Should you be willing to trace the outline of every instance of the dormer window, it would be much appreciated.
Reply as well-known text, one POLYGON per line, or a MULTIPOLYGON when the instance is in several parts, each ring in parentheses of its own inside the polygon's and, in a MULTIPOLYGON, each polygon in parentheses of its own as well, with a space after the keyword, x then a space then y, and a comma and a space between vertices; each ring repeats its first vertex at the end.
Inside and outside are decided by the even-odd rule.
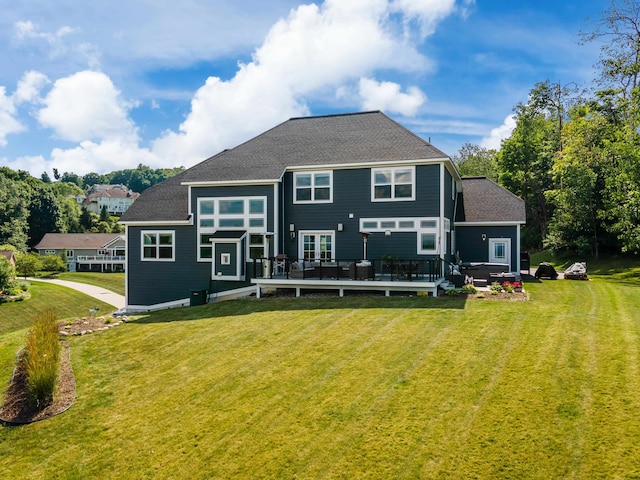
POLYGON ((415 167, 398 167, 392 168, 382 168, 372 169, 372 201, 409 201, 415 199, 415 167))

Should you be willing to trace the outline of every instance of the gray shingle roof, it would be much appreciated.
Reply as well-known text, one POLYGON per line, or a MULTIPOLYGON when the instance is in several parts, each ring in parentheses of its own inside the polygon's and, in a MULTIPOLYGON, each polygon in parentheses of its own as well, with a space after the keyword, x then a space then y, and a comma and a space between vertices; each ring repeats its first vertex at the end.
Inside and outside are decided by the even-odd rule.
POLYGON ((462 191, 460 195, 456 217, 456 221, 475 222, 515 222, 526 223, 525 204, 523 200, 500 185, 485 177, 462 177, 462 191))
POLYGON ((225 182, 279 179, 287 167, 323 165, 332 165, 409 160, 437 160, 448 159, 447 155, 379 111, 370 112, 310 117, 293 118, 230 150, 226 150, 194 166, 178 175, 144 192, 121 217, 122 222, 184 220, 188 219, 187 188, 182 182, 225 182))

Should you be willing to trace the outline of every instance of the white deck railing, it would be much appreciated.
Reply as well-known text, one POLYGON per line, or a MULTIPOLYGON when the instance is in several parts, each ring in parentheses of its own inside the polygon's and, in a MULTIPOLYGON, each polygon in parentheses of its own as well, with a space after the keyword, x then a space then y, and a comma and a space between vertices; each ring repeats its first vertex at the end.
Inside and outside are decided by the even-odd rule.
POLYGON ((125 263, 126 257, 124 256, 107 256, 100 255, 96 256, 80 256, 76 257, 76 262, 83 262, 104 263, 125 263))

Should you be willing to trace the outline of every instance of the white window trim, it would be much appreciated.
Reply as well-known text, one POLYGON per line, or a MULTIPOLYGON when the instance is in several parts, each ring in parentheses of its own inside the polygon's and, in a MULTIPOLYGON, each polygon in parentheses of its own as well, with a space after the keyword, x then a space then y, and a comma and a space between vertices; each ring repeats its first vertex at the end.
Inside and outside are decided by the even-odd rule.
POLYGON ((384 232, 388 231, 392 232, 414 232, 426 230, 437 230, 440 220, 438 217, 391 217, 385 218, 381 217, 379 218, 360 218, 359 223, 359 231, 376 232, 384 232), (435 222, 435 227, 421 227, 421 221, 430 221, 435 222), (396 226, 395 228, 387 227, 382 227, 382 222, 395 222, 396 226), (413 222, 413 227, 400 227, 400 222, 413 222), (377 227, 365 226, 364 223, 376 222, 377 227))
POLYGON ((325 171, 315 171, 293 172, 293 204, 318 204, 333 203, 333 171, 329 170, 325 171), (297 178, 302 175, 311 175, 311 185, 307 187, 300 187, 303 188, 310 188, 312 196, 311 200, 297 200, 297 178), (315 176, 318 174, 329 174, 329 199, 315 200, 315 192, 316 188, 327 188, 327 186, 315 186, 315 176))
POLYGON ((415 166, 404 166, 400 167, 391 167, 371 168, 371 202, 386 202, 409 201, 415 201, 416 191, 416 171, 415 166), (385 171, 387 170, 392 172, 392 177, 395 178, 395 172, 399 170, 411 170, 411 184, 412 192, 410 197, 403 197, 395 198, 395 182, 392 178, 391 187, 391 198, 375 198, 375 186, 376 188, 375 178, 376 172, 385 171))
MULTIPOLYGON (((241 230, 246 231, 248 235, 253 234, 263 234, 267 230, 268 220, 268 201, 266 196, 253 196, 245 197, 240 196, 236 197, 201 197, 197 198, 196 214, 197 238, 196 236, 197 262, 211 262, 213 258, 201 256, 201 247, 211 247, 211 243, 201 243, 201 235, 206 234, 211 235, 217 231, 234 230, 241 230), (221 215, 219 212, 219 205, 220 201, 233 201, 238 200, 244 201, 244 210, 243 214, 225 214, 221 215), (243 218, 243 227, 220 227, 219 224, 220 219, 231 218, 243 218), (264 212, 260 214, 254 214, 250 213, 250 200, 263 200, 264 212), (214 214, 200 215, 200 204, 204 201, 214 201, 214 214), (214 227, 200 227, 200 221, 202 218, 207 219, 214 219, 214 227), (250 220, 257 218, 263 219, 263 225, 256 227, 250 226, 250 220)), ((246 241, 246 258, 250 258, 250 250, 258 245, 246 241)), ((263 245, 266 251, 266 238, 263 245)))
POLYGON ((502 260, 495 257, 494 253, 496 244, 503 243, 505 244, 505 252, 504 263, 508 263, 510 270, 511 268, 512 242, 510 237, 506 237, 502 238, 488 238, 489 257, 489 261, 496 262, 501 262, 502 260))
MULTIPOLYGON (((176 241, 175 230, 141 230, 140 240, 141 246, 140 257, 141 261, 148 262, 171 262, 175 261, 175 255, 176 241), (171 251, 172 253, 171 258, 144 258, 144 247, 145 249, 144 238, 145 234, 154 234, 158 235, 163 234, 171 234, 172 238, 171 251)), ((156 245, 156 249, 160 246, 156 245)))
POLYGON ((74 250, 68 250, 70 249, 66 250, 66 258, 69 259, 73 259, 75 257, 74 250))
POLYGON ((417 246, 418 254, 433 255, 438 255, 440 250, 440 236, 437 229, 422 229, 417 232, 417 246), (435 235, 435 249, 422 249, 422 234, 431 234, 435 235))
POLYGON ((300 230, 298 233, 298 258, 303 260, 304 256, 304 235, 325 235, 331 237, 331 243, 332 247, 331 252, 331 261, 333 262, 337 258, 336 251, 336 234, 335 230, 300 230))

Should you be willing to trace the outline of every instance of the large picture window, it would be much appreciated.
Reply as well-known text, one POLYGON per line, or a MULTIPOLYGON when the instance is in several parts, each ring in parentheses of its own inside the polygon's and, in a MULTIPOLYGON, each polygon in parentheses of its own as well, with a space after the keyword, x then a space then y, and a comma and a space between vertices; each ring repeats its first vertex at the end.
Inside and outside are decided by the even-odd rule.
POLYGON ((323 171, 321 172, 294 172, 294 203, 332 203, 332 171, 323 171))
POLYGON ((250 258, 264 257, 264 233, 267 223, 266 219, 267 215, 266 197, 226 197, 222 198, 198 198, 198 261, 210 261, 213 254, 213 248, 210 240, 213 233, 219 230, 243 230, 249 232, 251 241, 249 247, 250 258))
POLYGON ((174 243, 175 233, 172 231, 142 231, 142 261, 173 261, 175 257, 175 241, 174 243))
POLYGON ((372 201, 407 201, 415 199, 415 167, 397 167, 395 168, 384 168, 372 169, 372 201))

